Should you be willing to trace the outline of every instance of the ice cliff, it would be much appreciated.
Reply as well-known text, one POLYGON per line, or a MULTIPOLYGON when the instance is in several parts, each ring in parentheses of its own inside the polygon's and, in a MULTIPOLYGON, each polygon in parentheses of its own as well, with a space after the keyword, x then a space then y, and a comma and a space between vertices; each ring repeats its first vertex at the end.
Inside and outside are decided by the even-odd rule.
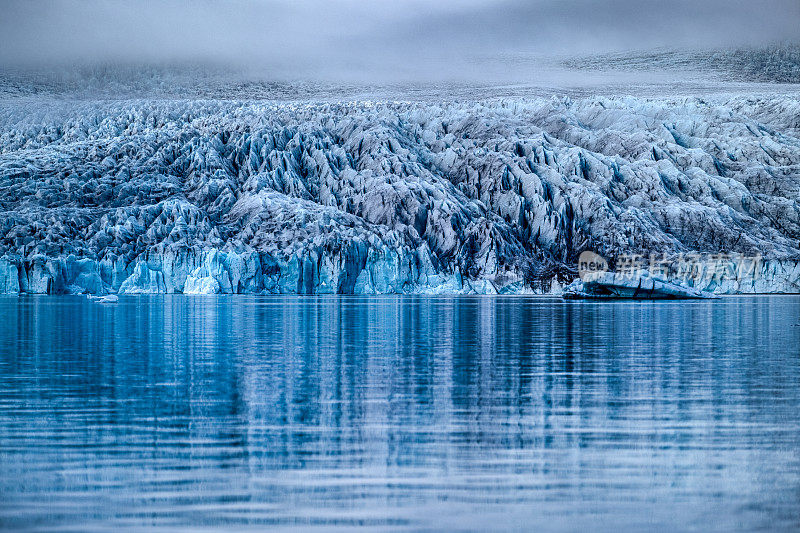
POLYGON ((800 98, 774 95, 675 99, 620 97, 540 98, 460 103, 357 102, 312 104, 182 100, 76 101, 27 97, 7 100, 0 107, 0 292, 59 293, 304 293, 493 292, 546 291, 572 279, 578 253, 589 248, 612 259, 622 253, 734 252, 764 256, 763 275, 754 283, 710 287, 719 292, 798 291, 800 222, 800 98))

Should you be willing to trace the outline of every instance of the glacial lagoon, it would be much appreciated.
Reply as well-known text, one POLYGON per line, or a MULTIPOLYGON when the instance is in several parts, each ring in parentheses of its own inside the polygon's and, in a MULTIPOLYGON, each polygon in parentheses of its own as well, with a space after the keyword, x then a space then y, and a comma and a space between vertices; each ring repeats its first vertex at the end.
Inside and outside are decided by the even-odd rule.
POLYGON ((106 530, 149 527, 162 530, 299 528, 393 530, 615 530, 710 531, 795 530, 800 527, 800 296, 756 296, 692 302, 567 302, 548 297, 275 297, 121 296, 117 304, 100 304, 78 296, 0 296, 0 529, 106 530))

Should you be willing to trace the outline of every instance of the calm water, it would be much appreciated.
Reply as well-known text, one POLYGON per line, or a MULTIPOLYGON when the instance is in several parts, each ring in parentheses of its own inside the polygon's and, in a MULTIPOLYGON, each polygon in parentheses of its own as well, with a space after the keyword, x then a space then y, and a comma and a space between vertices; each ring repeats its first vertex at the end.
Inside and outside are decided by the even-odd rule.
POLYGON ((740 298, 709 302, 589 303, 530 298, 330 297, 122 297, 117 305, 96 304, 79 297, 0 297, 0 526, 7 529, 100 530, 149 527, 184 529, 294 527, 396 529, 697 530, 800 529, 800 296, 740 298))

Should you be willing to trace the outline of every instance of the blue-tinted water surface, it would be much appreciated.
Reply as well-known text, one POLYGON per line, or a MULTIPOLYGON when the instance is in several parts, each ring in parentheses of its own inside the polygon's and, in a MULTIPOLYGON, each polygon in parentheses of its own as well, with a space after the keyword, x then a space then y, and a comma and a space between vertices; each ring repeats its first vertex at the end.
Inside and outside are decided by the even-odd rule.
POLYGON ((739 530, 800 528, 800 297, 740 297, 708 302, 563 302, 555 299, 472 297, 122 297, 117 305, 98 304, 79 297, 0 297, 0 526, 9 529, 100 530, 151 527, 174 529, 320 528, 586 530, 739 530))

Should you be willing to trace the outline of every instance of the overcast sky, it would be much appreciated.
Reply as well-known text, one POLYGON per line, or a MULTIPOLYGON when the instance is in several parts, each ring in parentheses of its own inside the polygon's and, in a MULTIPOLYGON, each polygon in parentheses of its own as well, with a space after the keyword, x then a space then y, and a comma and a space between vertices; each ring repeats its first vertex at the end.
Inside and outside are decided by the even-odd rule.
POLYGON ((0 63, 15 64, 127 61, 141 63, 188 60, 264 68, 299 75, 330 71, 385 72, 411 70, 421 73, 474 68, 473 59, 506 56, 536 57, 664 47, 688 48, 699 47, 756 46, 780 41, 800 42, 800 0, 437 0, 188 0, 2 0, 0 10, 0 63))

